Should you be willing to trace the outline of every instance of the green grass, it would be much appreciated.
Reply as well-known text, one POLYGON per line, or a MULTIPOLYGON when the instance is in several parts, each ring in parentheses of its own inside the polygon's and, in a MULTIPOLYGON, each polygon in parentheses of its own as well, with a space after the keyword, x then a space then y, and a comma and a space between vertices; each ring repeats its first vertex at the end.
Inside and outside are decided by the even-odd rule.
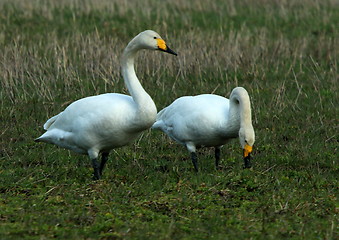
POLYGON ((339 9, 337 1, 215 1, 129 1, 129 5, 122 1, 40 1, 4 1, 0 2, 0 165, 0 239, 265 239, 336 239, 338 235, 338 91, 338 41, 339 9), (88 158, 51 145, 34 143, 33 139, 43 132, 42 125, 50 117, 61 111, 71 102, 82 97, 108 92, 126 92, 120 73, 119 60, 124 47, 131 38, 144 29, 155 29, 179 55, 175 57, 159 53, 142 52, 137 61, 137 74, 160 110, 179 96, 213 92, 227 97, 235 86, 244 86, 248 91, 252 101, 253 117, 256 139, 252 169, 242 169, 241 150, 237 139, 222 148, 221 170, 214 170, 213 149, 199 149, 199 174, 195 173, 187 151, 159 132, 147 131, 134 144, 112 151, 102 181, 92 181, 92 170, 88 158))

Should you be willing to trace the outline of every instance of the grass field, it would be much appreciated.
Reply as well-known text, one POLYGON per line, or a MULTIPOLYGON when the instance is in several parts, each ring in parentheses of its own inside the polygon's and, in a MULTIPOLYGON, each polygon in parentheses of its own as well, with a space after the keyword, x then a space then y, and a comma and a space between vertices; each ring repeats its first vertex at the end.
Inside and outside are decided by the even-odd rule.
POLYGON ((274 1, 267 0, 187 1, 142 1, 76 0, 48 1, 0 0, 0 239, 294 239, 338 239, 338 148, 339 144, 338 111, 339 2, 335 0, 308 0, 274 1), (222 149, 221 170, 214 170, 213 149, 199 149, 200 172, 195 174, 187 149, 171 141, 160 132, 148 130, 132 145, 112 151, 102 180, 93 181, 91 164, 87 156, 77 155, 52 145, 35 143, 33 139, 41 135, 44 121, 61 111, 75 99, 107 92, 127 93, 120 73, 119 58, 128 41, 144 29, 152 29, 158 32, 179 55, 176 57, 158 52, 142 52, 137 59, 136 71, 140 80, 160 110, 180 96, 204 93, 213 93, 228 97, 233 87, 244 86, 250 94, 256 138, 251 169, 242 169, 242 155, 239 141, 235 140, 222 149))

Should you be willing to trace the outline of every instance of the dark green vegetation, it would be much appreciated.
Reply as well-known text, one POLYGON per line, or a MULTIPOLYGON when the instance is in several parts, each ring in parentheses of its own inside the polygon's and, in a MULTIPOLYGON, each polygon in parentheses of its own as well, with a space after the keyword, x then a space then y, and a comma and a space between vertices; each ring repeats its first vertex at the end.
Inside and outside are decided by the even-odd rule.
POLYGON ((80 239, 333 239, 337 238, 338 208, 338 46, 339 6, 336 0, 314 1, 310 0, 292 1, 151 1, 89 1, 16 1, 0 1, 0 220, 0 239, 80 239), (199 156, 200 172, 195 174, 188 152, 184 148, 173 143, 159 132, 147 131, 135 144, 113 151, 102 180, 95 182, 91 180, 92 170, 87 156, 77 155, 51 145, 34 143, 33 139, 43 132, 42 125, 50 117, 60 112, 72 101, 87 96, 107 92, 126 92, 119 71, 119 58, 124 47, 133 36, 145 29, 153 29, 162 35, 172 49, 179 53, 177 58, 158 52, 141 52, 137 65, 137 74, 160 110, 179 96, 213 92, 227 97, 235 86, 244 86, 252 98, 253 118, 257 139, 254 150, 253 170, 242 169, 242 157, 238 139, 222 148, 222 170, 214 170, 213 150, 202 149, 199 156))

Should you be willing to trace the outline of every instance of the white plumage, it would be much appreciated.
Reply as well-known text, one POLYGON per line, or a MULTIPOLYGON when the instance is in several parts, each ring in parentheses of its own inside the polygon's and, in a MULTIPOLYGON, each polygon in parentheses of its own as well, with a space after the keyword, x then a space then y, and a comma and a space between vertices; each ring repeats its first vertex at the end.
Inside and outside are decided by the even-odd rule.
POLYGON ((174 140, 179 143, 185 146, 191 154, 193 164, 196 171, 198 171, 197 162, 196 148, 201 147, 215 147, 216 166, 218 166, 220 155, 220 147, 229 141, 230 139, 239 137, 240 143, 244 151, 244 155, 245 167, 250 167, 250 155, 255 139, 255 135, 251 119, 251 107, 249 95, 243 87, 238 87, 233 90, 229 99, 213 94, 204 94, 196 96, 186 96, 178 98, 170 105, 158 113, 157 119, 152 128, 161 130, 174 140))
POLYGON ((81 154, 88 154, 92 162, 94 170, 94 178, 99 180, 108 157, 109 152, 114 148, 120 147, 129 143, 139 136, 141 132, 151 127, 155 121, 157 112, 156 106, 151 98, 143 88, 138 79, 135 73, 134 66, 134 59, 137 52, 142 49, 159 50, 176 55, 166 44, 162 38, 155 32, 151 30, 147 30, 142 32, 132 39, 124 50, 121 63, 121 67, 123 78, 131 96, 114 93, 103 94, 84 98, 76 101, 71 104, 62 112, 48 120, 44 125, 44 129, 47 131, 35 141, 39 141, 54 144, 81 154), (102 153, 102 160, 99 167, 97 161, 99 153, 102 153))

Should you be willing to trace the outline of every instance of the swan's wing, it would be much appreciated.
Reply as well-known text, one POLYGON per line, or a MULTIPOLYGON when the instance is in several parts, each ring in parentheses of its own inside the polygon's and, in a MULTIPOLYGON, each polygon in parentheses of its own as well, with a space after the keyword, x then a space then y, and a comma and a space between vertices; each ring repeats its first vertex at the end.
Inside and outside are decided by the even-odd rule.
POLYGON ((130 96, 121 94, 112 93, 108 94, 104 94, 83 98, 72 103, 60 114, 53 119, 54 123, 51 128, 57 128, 66 131, 74 132, 77 129, 82 131, 89 130, 93 128, 110 128, 114 126, 122 128, 129 119, 134 117, 135 108, 133 100, 130 96))
POLYGON ((128 141, 131 137, 129 133, 130 124, 130 120, 134 118, 135 112, 133 99, 129 96, 121 94, 110 94, 105 94, 81 99, 72 103, 61 113, 48 120, 45 125, 47 131, 35 141, 42 141, 51 143, 79 152, 81 151, 76 149, 88 149, 88 147, 108 142, 112 145, 117 146, 120 144, 126 144, 123 140, 128 141))
POLYGON ((224 125, 227 120, 227 116, 229 105, 229 100, 223 97, 211 94, 202 94, 204 95, 182 97, 176 100, 170 105, 158 113, 156 122, 152 128, 161 130, 177 142, 184 143, 189 141, 196 142, 200 142, 200 139, 205 139, 219 131, 220 128, 224 125))
POLYGON ((176 119, 180 120, 182 118, 180 117, 185 111, 185 106, 189 105, 187 101, 188 98, 193 98, 190 96, 185 96, 177 99, 171 104, 163 109, 158 113, 156 118, 156 122, 153 124, 152 129, 158 129, 163 131, 168 134, 168 131, 172 130, 172 126, 173 126, 176 119))

